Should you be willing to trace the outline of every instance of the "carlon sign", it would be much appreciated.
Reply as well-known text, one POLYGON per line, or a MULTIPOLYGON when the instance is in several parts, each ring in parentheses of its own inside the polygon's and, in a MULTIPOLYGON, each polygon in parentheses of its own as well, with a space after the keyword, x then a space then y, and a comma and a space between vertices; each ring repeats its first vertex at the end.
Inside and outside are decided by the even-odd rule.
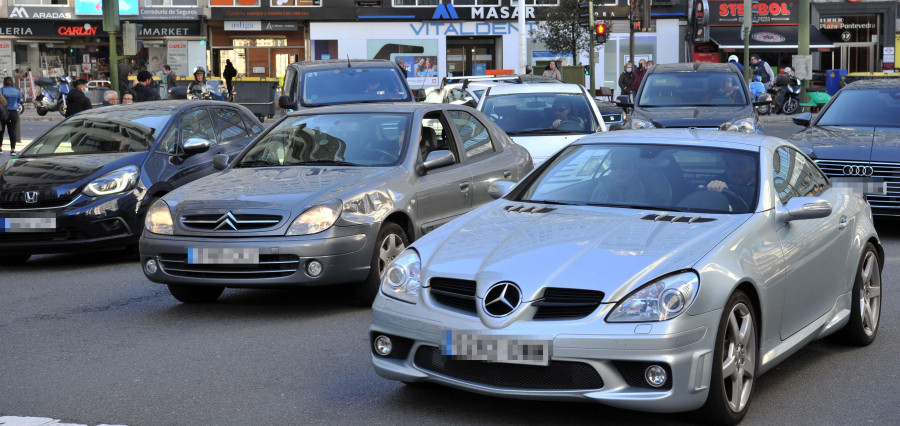
POLYGON ((97 34, 97 27, 90 24, 85 24, 81 26, 75 25, 60 25, 57 30, 57 34, 64 36, 93 36, 97 34))
MULTIPOLYGON (((761 1, 753 4, 753 9, 758 12, 759 22, 753 24, 754 26, 761 25, 798 25, 798 19, 795 12, 795 1, 761 1)), ((742 1, 730 0, 709 0, 710 13, 709 14, 709 26, 739 26, 743 24, 744 10, 744 5, 742 1)))

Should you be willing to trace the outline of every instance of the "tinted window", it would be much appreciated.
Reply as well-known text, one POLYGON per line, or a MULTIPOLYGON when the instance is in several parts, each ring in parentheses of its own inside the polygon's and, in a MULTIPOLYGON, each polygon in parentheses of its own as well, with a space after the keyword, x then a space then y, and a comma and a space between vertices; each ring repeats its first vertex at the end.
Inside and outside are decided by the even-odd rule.
POLYGON ((248 133, 240 114, 236 110, 228 108, 213 108, 212 110, 216 118, 217 131, 222 142, 226 142, 242 138, 247 137, 248 133))
POLYGON ((395 66, 388 68, 338 68, 329 70, 305 72, 301 81, 302 91, 302 101, 305 106, 309 106, 370 101, 381 101, 386 102, 410 100, 410 96, 401 79, 399 71, 395 66))
POLYGON ((217 143, 213 124, 206 110, 200 108, 188 111, 182 117, 180 128, 181 130, 181 140, 186 141, 192 138, 199 138, 208 140, 213 144, 217 143))
POLYGON ((840 92, 832 104, 821 115, 816 124, 820 126, 865 126, 900 127, 900 89, 845 90, 840 92))
POLYGON ((328 114, 295 116, 286 118, 256 143, 241 160, 238 167, 288 166, 310 164, 326 164, 372 166, 388 166, 397 164, 405 151, 409 130, 409 118, 407 114, 386 113, 382 114, 361 113, 359 114, 328 114))
POLYGON ((460 142, 466 157, 470 159, 478 156, 495 152, 495 150, 487 128, 478 120, 468 112, 455 110, 448 113, 460 136, 460 142))
POLYGON ((748 96, 744 90, 744 86, 738 75, 731 73, 699 72, 680 72, 676 73, 659 73, 649 74, 641 89, 639 100, 640 107, 689 106, 712 105, 719 106, 743 106, 748 104, 748 96))
POLYGON ((157 130, 164 127, 170 116, 144 110, 138 110, 115 114, 89 114, 71 118, 54 127, 29 146, 21 153, 21 157, 89 154, 116 152, 138 152, 149 151, 155 139, 157 130))
POLYGON ((655 145, 604 144, 600 145, 576 145, 567 148, 525 188, 519 200, 528 201, 583 205, 616 206, 630 208, 647 208, 686 212, 731 213, 748 213, 755 207, 758 190, 758 153, 714 148, 655 145), (715 190, 714 181, 727 182, 729 192, 715 190))
POLYGON ((815 165, 805 156, 799 152, 789 147, 780 147, 775 151, 773 162, 773 174, 775 190, 782 203, 787 203, 792 197, 810 197, 819 195, 828 185, 827 179, 815 165))
POLYGON ((485 99, 482 112, 491 117, 508 135, 550 133, 593 133, 599 124, 594 117, 588 99, 581 94, 533 93, 490 96, 485 99))

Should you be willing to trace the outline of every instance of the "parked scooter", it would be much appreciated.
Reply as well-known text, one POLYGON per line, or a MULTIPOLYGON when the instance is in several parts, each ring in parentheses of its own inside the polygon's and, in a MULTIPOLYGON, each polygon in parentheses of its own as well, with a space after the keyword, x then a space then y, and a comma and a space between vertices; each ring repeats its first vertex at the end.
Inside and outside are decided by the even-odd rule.
POLYGON ((50 111, 58 111, 65 117, 67 102, 66 100, 72 86, 72 79, 68 76, 57 78, 58 82, 51 78, 44 77, 40 77, 35 81, 35 85, 41 87, 41 93, 34 98, 33 103, 36 109, 37 114, 41 116, 45 115, 50 111))
POLYGON ((788 73, 791 71, 788 68, 785 73, 781 74, 776 77, 775 86, 777 89, 777 93, 775 102, 776 110, 788 115, 796 113, 799 109, 800 103, 799 99, 801 88, 801 83, 799 79, 788 73))

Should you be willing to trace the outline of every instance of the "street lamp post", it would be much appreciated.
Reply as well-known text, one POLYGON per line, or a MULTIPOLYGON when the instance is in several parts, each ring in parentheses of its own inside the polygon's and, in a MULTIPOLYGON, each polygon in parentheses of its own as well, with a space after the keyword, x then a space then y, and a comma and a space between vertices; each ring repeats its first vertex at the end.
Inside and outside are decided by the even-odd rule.
MULTIPOLYGON (((117 38, 116 34, 120 27, 119 16, 119 7, 118 0, 102 0, 103 22, 103 30, 109 34, 109 64, 111 85, 114 91, 118 86, 118 71, 117 62, 119 58, 117 51, 117 38)), ((120 93, 120 100, 125 94, 120 93)))

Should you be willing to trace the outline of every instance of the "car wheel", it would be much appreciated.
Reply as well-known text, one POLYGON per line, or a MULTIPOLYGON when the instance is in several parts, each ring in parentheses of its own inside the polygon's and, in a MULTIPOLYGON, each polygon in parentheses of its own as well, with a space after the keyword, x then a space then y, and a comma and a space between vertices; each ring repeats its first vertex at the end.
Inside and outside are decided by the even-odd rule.
POLYGON ((4 255, 0 256, 0 266, 18 266, 26 263, 31 256, 30 254, 16 254, 12 255, 4 255))
POLYGON ((168 284, 168 288, 171 294, 178 300, 183 303, 193 304, 194 303, 207 303, 215 301, 221 295, 224 290, 224 286, 205 286, 168 284))
POLYGON ((868 345, 873 342, 876 336, 880 320, 881 304, 881 269, 875 248, 871 243, 867 243, 859 264, 852 292, 851 311, 849 322, 839 331, 834 336, 834 340, 841 343, 863 346, 868 345))
POLYGON ((782 108, 784 114, 789 115, 794 114, 798 110, 799 106, 799 101, 795 98, 789 98, 785 103, 782 108))
POLYGON ((20 103, 17 110, 20 116, 21 115, 24 113, 24 104, 20 103))
POLYGON ((716 423, 733 425, 739 423, 747 411, 758 364, 757 341, 755 314, 750 300, 743 292, 737 291, 730 298, 723 312, 718 331, 715 345, 709 395, 702 410, 705 417, 716 423))
POLYGON ((381 282, 381 274, 389 262, 397 256, 409 245, 409 241, 403 229, 397 224, 391 222, 387 222, 383 224, 376 240, 376 244, 368 277, 364 282, 352 285, 352 291, 353 295, 352 300, 353 304, 363 306, 367 306, 371 305, 379 289, 381 282))

